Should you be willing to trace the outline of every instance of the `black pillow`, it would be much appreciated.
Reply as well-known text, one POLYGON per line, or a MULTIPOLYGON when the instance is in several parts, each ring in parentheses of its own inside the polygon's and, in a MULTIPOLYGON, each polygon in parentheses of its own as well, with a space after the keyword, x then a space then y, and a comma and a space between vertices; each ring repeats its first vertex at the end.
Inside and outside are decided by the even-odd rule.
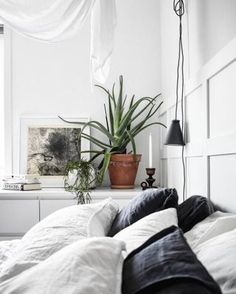
POLYGON ((158 233, 152 237, 142 245, 128 255, 124 262, 123 271, 122 294, 176 294, 220 294, 221 292, 220 288, 197 258, 187 243, 182 232, 179 228, 172 226, 158 233))
POLYGON ((201 196, 192 196, 186 200, 178 206, 177 212, 178 216, 178 223, 179 227, 183 230, 184 233, 188 231, 195 225, 210 215, 214 212, 214 206, 210 200, 205 197, 201 196))
POLYGON ((109 232, 108 236, 113 236, 120 231, 130 225, 142 218, 154 212, 169 208, 177 208, 178 204, 178 195, 175 189, 158 188, 156 189, 150 189, 146 190, 131 200, 128 205, 121 210, 116 217, 109 232))

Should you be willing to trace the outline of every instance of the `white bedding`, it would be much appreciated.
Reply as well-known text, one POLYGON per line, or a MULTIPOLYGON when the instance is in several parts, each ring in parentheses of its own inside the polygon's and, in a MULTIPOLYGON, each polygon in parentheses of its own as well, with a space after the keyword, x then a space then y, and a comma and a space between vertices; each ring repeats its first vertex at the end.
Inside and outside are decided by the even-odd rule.
POLYGON ((66 207, 55 212, 37 224, 26 233, 16 247, 13 253, 8 259, 3 262, 0 275, 0 283, 19 274, 45 260, 54 253, 75 242, 90 237, 98 236, 102 237, 106 235, 119 209, 118 204, 110 198, 98 203, 92 204, 66 207))
POLYGON ((44 261, 33 267, 26 270, 20 274, 0 284, 0 294, 79 294, 121 294, 121 283, 123 260, 123 256, 122 252, 125 248, 124 242, 107 237, 98 238, 94 237, 75 242, 60 250, 44 261))
POLYGON ((236 294, 236 229, 225 232, 225 233, 216 236, 200 244, 195 248, 195 252, 198 258, 206 268, 221 288, 223 294, 236 294))
MULTIPOLYGON (((172 208, 159 212, 151 214, 123 230, 112 238, 105 237, 118 211, 118 206, 111 198, 96 204, 79 206, 73 206, 57 211, 31 229, 21 240, 0 241, 0 294, 65 294, 98 294, 121 294, 121 287, 122 267, 124 256, 139 246, 156 232, 172 225, 177 225, 177 219, 176 210, 172 208)), ((236 219, 235 215, 216 212, 192 228, 185 236, 190 245, 209 272, 216 280, 225 294, 235 294, 236 288, 235 269, 236 257, 235 252, 236 240, 235 236, 236 219)))
POLYGON ((187 241, 192 249, 208 271, 219 285, 223 294, 236 294, 236 229, 236 215, 231 213, 225 213, 217 211, 197 224, 189 231, 185 235, 187 241))
POLYGON ((218 211, 215 212, 208 217, 194 226, 191 230, 184 234, 189 244, 194 251, 196 247, 196 246, 216 236, 224 233, 236 228, 236 215, 231 213, 225 213, 218 211))
POLYGON ((20 240, 16 239, 17 240, 12 240, 0 241, 0 272, 1 274, 1 269, 3 262, 7 260, 13 253, 18 244, 19 244, 20 240))
POLYGON ((117 233, 113 238, 124 241, 126 244, 127 255, 128 254, 140 246, 145 242, 151 237, 157 233, 171 226, 177 226, 178 224, 177 213, 175 208, 170 208, 161 211, 152 213, 146 216, 129 226, 117 233))

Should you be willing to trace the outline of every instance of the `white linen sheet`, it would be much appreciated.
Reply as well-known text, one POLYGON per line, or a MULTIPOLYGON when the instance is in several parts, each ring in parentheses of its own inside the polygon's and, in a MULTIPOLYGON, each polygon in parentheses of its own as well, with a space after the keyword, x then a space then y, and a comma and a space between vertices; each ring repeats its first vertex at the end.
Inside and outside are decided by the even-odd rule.
POLYGON ((122 252, 125 248, 124 242, 107 237, 98 238, 94 237, 78 241, 62 249, 41 263, 6 281, 0 284, 0 294, 7 294, 81 294, 121 294, 122 267, 124 259, 122 252))
POLYGON ((18 244, 19 244, 20 240, 18 239, 14 240, 12 240, 0 241, 0 272, 1 274, 1 269, 4 261, 6 261, 13 253, 18 244))
POLYGON ((196 246, 195 252, 198 258, 206 268, 221 288, 223 294, 236 294, 236 229, 234 229, 222 234, 216 236, 196 246))
POLYGON ((194 251, 195 247, 204 242, 216 236, 236 228, 236 215, 231 213, 226 213, 218 211, 214 212, 216 213, 211 214, 211 215, 195 225, 191 230, 184 234, 187 240, 187 241, 194 251))
POLYGON ((50 215, 37 224, 25 234, 17 246, 14 252, 7 260, 3 262, 0 277, 0 283, 15 276, 47 259, 53 254, 66 246, 89 237, 102 237, 106 235, 119 209, 118 204, 110 198, 109 198, 94 204, 90 204, 70 206, 59 210, 50 215))

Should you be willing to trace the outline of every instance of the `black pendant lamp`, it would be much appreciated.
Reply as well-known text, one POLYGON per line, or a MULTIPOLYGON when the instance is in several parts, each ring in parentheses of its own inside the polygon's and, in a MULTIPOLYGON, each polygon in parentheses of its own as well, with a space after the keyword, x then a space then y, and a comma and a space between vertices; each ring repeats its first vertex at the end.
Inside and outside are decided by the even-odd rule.
POLYGON ((180 125, 180 121, 176 119, 174 120, 172 120, 172 121, 167 134, 165 145, 176 146, 184 146, 185 144, 183 137, 183 134, 180 125))
POLYGON ((176 14, 179 18, 179 45, 178 58, 177 71, 176 90, 176 94, 175 115, 175 119, 173 120, 172 121, 168 131, 167 134, 165 145, 176 146, 184 146, 185 144, 183 136, 183 130, 184 126, 183 121, 184 111, 183 107, 184 83, 184 58, 182 38, 182 17, 184 13, 184 4, 183 0, 174 0, 173 3, 173 7, 176 14), (179 99, 179 93, 180 91, 181 98, 180 100, 181 104, 182 122, 182 126, 180 126, 180 122, 177 118, 178 105, 179 99), (180 77, 181 79, 181 85, 179 85, 180 83, 180 77))

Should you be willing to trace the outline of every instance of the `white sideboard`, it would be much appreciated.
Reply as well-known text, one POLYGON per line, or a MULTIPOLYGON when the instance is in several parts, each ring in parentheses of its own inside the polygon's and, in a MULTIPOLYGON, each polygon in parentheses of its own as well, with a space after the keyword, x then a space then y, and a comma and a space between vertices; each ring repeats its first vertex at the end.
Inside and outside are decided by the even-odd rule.
MULTIPOLYGON (((0 240, 6 239, 19 238, 34 225, 53 212, 61 208, 72 205, 74 205, 78 202, 74 198, 73 194, 64 191, 64 189, 54 188, 49 188, 36 191, 16 191, 0 190, 0 240)), ((140 189, 124 190, 116 190, 108 188, 101 188, 91 191, 92 203, 102 200, 108 197, 112 197, 122 208, 132 198, 140 193, 140 189)))

